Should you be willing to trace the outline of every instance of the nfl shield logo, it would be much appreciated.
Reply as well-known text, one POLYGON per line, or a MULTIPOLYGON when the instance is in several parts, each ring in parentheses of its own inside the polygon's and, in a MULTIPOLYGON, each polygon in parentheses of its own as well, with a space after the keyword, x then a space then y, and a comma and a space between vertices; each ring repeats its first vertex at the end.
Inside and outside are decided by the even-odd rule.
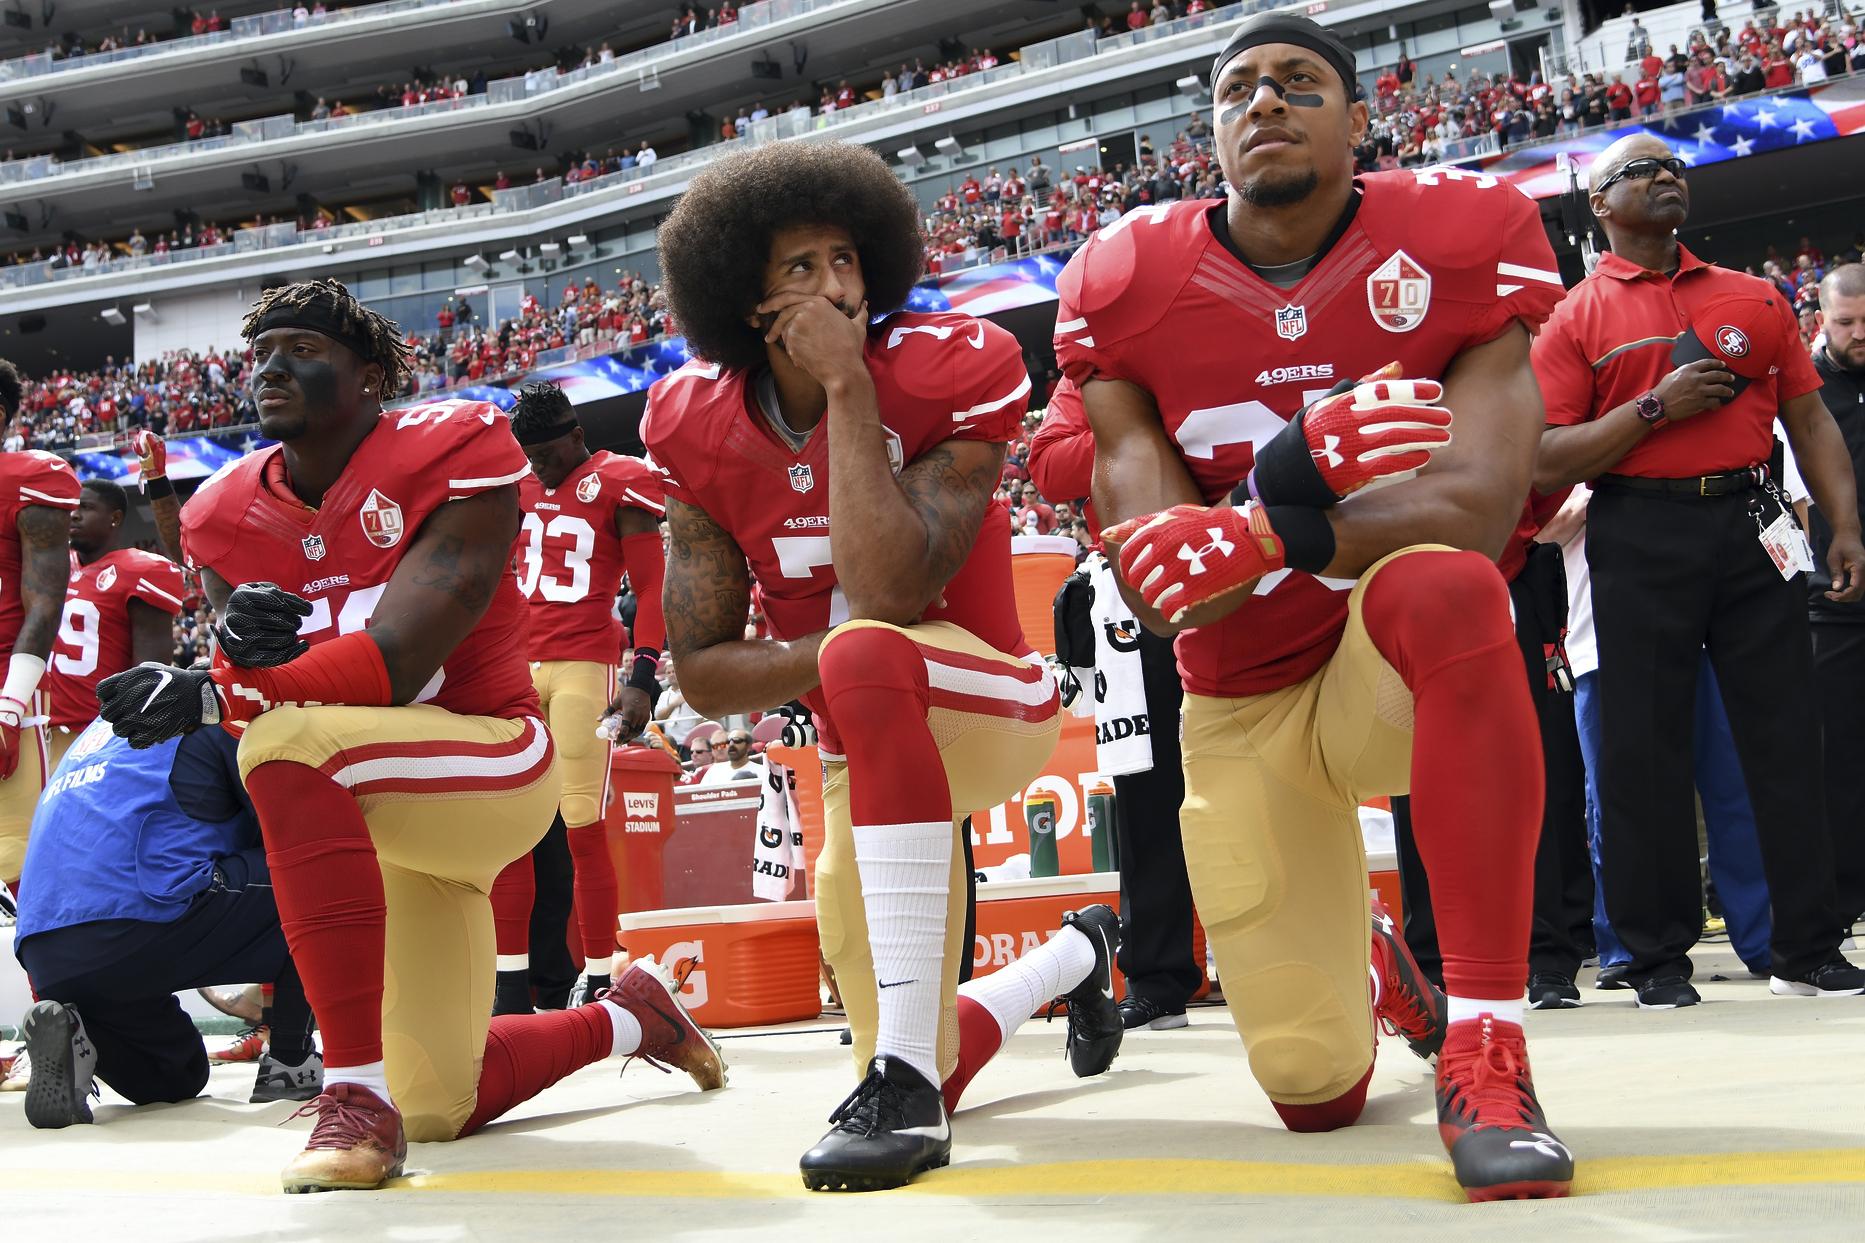
POLYGON ((788 469, 789 481, 794 491, 801 493, 806 493, 813 489, 814 484, 812 467, 807 464, 797 463, 788 469))
POLYGON ((359 512, 359 520, 365 535, 373 545, 384 549, 394 547, 403 536, 403 515, 400 506, 373 488, 359 512))
POLYGON ((321 534, 308 535, 302 539, 302 549, 306 558, 313 561, 320 561, 326 556, 326 549, 324 539, 321 534))
POLYGON ((1275 323, 1277 334, 1284 339, 1295 340, 1304 335, 1307 329, 1304 306, 1288 305, 1275 311, 1275 323))
POLYGON ((601 486, 601 479, 595 473, 588 475, 578 483, 575 492, 578 500, 586 504, 593 502, 599 494, 601 486))
POLYGON ((1368 302, 1374 320, 1382 329, 1396 333, 1408 332, 1417 327, 1427 315, 1432 282, 1429 273, 1403 251, 1395 251, 1367 280, 1368 302))

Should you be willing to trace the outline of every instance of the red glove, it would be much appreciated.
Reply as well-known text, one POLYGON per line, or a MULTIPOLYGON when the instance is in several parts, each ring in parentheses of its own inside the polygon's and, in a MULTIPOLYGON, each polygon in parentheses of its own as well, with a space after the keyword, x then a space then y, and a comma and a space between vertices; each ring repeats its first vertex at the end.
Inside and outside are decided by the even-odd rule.
POLYGON ((0 780, 8 780, 15 774, 21 754, 22 721, 27 714, 27 706, 14 699, 0 696, 0 780))
POLYGON ((145 429, 138 429, 130 433, 128 444, 132 451, 136 453, 140 461, 140 478, 146 484, 149 480, 166 477, 166 444, 163 438, 145 429))
POLYGON ((1400 379, 1396 362, 1350 386, 1345 384, 1308 407, 1257 452, 1253 470, 1236 502, 1251 498, 1270 505, 1299 505, 1323 509, 1371 484, 1409 476, 1427 463, 1433 452, 1451 442, 1451 412, 1438 404, 1443 388, 1437 381, 1400 379))
POLYGON ((1123 578, 1137 589, 1146 603, 1175 625, 1190 609, 1251 588, 1262 576, 1285 566, 1284 547, 1262 506, 1251 501, 1242 508, 1207 508, 1183 503, 1159 513, 1131 519, 1101 533, 1105 543, 1120 544, 1119 564, 1123 578))

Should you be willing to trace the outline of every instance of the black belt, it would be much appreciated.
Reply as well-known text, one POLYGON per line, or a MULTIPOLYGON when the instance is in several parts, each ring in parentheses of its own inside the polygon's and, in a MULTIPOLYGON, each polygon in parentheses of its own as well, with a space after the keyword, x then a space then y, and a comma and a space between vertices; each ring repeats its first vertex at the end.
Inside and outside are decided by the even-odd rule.
POLYGON ((1685 478, 1658 478, 1611 474, 1601 475, 1595 483, 1596 488, 1614 488, 1672 496, 1704 498, 1720 497, 1759 489, 1769 482, 1769 468, 1764 464, 1732 472, 1685 478))

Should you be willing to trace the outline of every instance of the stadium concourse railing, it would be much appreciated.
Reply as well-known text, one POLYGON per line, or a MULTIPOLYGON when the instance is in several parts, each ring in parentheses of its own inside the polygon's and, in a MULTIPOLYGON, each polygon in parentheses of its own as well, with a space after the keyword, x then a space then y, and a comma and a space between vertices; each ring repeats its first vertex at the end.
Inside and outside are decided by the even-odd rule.
POLYGON ((42 52, 0 61, 0 85, 168 54, 194 54, 212 47, 252 37, 336 27, 419 9, 439 9, 470 2, 466 0, 379 0, 340 10, 334 9, 297 20, 289 9, 231 19, 226 30, 174 38, 108 51, 61 57, 42 52))
MULTIPOLYGON (((252 252, 296 246, 329 248, 338 243, 527 212, 561 202, 610 191, 625 199, 650 187, 681 181, 725 153, 772 141, 813 137, 863 140, 859 131, 893 123, 910 114, 933 115, 949 104, 980 102, 1029 84, 1033 77, 1089 58, 1118 55, 1140 46, 1235 21, 1253 12, 1277 7, 1276 0, 1248 0, 1143 30, 1099 40, 1089 31, 1021 48, 1017 59, 989 70, 822 115, 794 109, 752 124, 748 135, 657 160, 650 170, 635 168, 571 184, 559 180, 493 192, 493 202, 305 230, 291 223, 235 231, 231 242, 164 254, 115 258, 76 268, 35 262, 0 269, 0 289, 126 273, 252 252)), ((235 127, 235 136, 98 158, 125 165, 148 162, 154 152, 169 155, 252 141, 237 134, 242 127, 272 127, 274 137, 472 107, 541 95, 611 74, 648 76, 637 55, 561 74, 530 75, 489 84, 487 95, 402 109, 387 109, 336 120, 295 124, 290 117, 263 119, 235 127)), ((734 33, 755 13, 763 25, 817 9, 840 6, 848 0, 766 0, 741 9, 739 26, 701 32, 663 47, 680 47, 734 33)), ((0 165, 0 185, 7 184, 10 165, 0 165)), ((95 164, 86 160, 66 167, 95 164)))

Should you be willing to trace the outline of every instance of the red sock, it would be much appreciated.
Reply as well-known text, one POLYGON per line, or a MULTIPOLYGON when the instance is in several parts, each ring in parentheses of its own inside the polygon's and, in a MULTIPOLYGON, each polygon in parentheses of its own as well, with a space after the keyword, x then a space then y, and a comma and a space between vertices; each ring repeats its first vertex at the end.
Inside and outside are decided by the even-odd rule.
POLYGON ((614 1038, 611 1020, 604 1006, 598 1003, 567 1010, 492 1018, 488 1033, 474 1110, 459 1132, 459 1137, 470 1134, 575 1071, 611 1056, 614 1038))
POLYGON ((604 824, 598 821, 587 826, 567 826, 567 837, 574 864, 574 897, 576 918, 580 927, 582 950, 587 964, 604 962, 612 958, 616 950, 618 898, 618 885, 604 824))
POLYGON ((283 931, 323 1036, 324 1058, 330 1067, 362 1066, 382 1060, 381 1021, 383 995, 386 909, 379 864, 367 824, 354 798, 329 778, 306 765, 275 760, 258 766, 246 777, 246 787, 259 814, 283 931))
POLYGON ((500 955, 525 955, 529 948, 529 926, 535 895, 535 879, 532 854, 528 851, 507 865, 496 877, 490 893, 495 925, 496 952, 500 955))
POLYGON ((1545 777, 1538 728, 1510 618, 1508 589, 1492 563, 1473 552, 1423 552, 1397 559, 1375 575, 1364 596, 1363 613, 1370 637, 1414 694, 1414 728, 1411 795, 1415 837, 1430 882, 1447 994, 1472 999, 1519 999, 1523 994, 1532 911, 1533 863, 1542 816, 1545 777))
POLYGON ((974 1077, 999 1051, 1003 1042, 1003 1033, 995 1017, 981 1003, 961 994, 956 1001, 960 1036, 957 1065, 942 1087, 947 1115, 956 1111, 962 1093, 974 1077))
POLYGON ((1355 1122, 1363 1110, 1372 1072, 1370 1065, 1366 1072, 1356 1084, 1344 1093, 1328 1101, 1310 1104, 1287 1104, 1271 1100, 1272 1105, 1288 1129, 1297 1133, 1315 1133, 1335 1130, 1355 1122))

